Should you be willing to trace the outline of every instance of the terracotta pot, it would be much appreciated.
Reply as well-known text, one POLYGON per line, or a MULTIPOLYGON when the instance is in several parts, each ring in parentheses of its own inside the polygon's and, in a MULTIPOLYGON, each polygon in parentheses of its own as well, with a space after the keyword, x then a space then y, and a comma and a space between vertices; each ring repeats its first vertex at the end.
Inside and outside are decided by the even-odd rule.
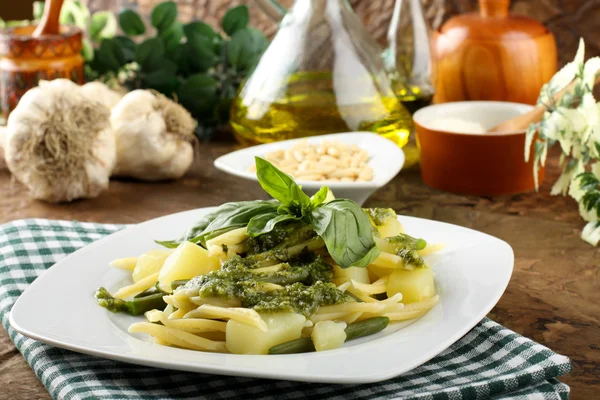
POLYGON ((82 31, 74 26, 61 26, 61 35, 45 35, 37 38, 31 35, 37 26, 30 25, 28 26, 8 28, 0 30, 0 107, 5 118, 17 106, 18 102, 24 93, 31 88, 37 86, 39 79, 47 80, 62 78, 70 79, 79 84, 84 84, 83 64, 84 60, 80 54, 82 46, 82 31))
MULTIPOLYGON (((532 109, 530 105, 505 102, 474 101, 472 102, 457 102, 428 106, 416 112, 414 116, 417 138, 420 148, 421 175, 425 184, 440 190, 462 194, 487 196, 526 192, 534 189, 533 154, 530 154, 529 162, 524 162, 525 131, 499 134, 480 134, 456 133, 427 128, 427 123, 435 119, 452 117, 478 122, 488 129, 505 120, 515 117, 532 109)), ((543 167, 539 173, 540 184, 543 179, 544 173, 543 167)))
POLYGON ((554 35, 540 23, 528 17, 509 14, 508 10, 510 2, 506 0, 479 0, 480 13, 469 13, 453 17, 432 35, 433 79, 435 90, 434 103, 438 103, 467 100, 493 100, 535 104, 542 86, 549 81, 557 69, 557 53, 554 35))

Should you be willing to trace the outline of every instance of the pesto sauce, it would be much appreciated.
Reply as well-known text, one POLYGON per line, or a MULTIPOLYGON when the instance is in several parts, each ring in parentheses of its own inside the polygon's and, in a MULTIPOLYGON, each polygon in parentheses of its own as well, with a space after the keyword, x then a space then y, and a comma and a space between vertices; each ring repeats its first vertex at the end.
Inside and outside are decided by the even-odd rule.
POLYGON ((297 244, 304 243, 317 236, 312 226, 301 221, 291 221, 277 224, 272 231, 256 237, 249 238, 246 243, 248 250, 248 255, 254 255, 269 252, 282 252, 284 249, 297 244))
POLYGON ((396 213, 393 209, 389 208, 364 208, 364 210, 371 219, 376 226, 380 226, 384 224, 391 219, 396 219, 397 217, 396 213))
POLYGON ((333 276, 332 266, 313 253, 305 252, 287 262, 279 264, 278 270, 269 272, 253 272, 256 266, 251 259, 234 256, 225 263, 220 270, 213 271, 207 274, 193 278, 188 283, 177 290, 189 291, 190 295, 205 297, 220 297, 228 299, 238 298, 245 307, 267 312, 291 311, 310 316, 322 305, 328 305, 349 301, 351 297, 338 290, 336 286, 330 282, 333 276), (279 287, 265 284, 275 284, 279 287))
POLYGON ((394 245, 394 250, 397 255, 402 258, 405 264, 415 267, 421 267, 425 266, 424 259, 418 254, 418 250, 421 250, 426 247, 426 241, 422 239, 418 239, 405 234, 400 234, 393 237, 385 238, 386 241, 394 245))

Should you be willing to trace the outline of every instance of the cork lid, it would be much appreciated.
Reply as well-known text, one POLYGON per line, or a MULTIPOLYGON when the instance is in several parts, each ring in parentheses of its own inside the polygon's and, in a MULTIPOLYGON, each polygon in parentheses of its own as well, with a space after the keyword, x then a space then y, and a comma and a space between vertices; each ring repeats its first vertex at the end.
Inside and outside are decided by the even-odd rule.
POLYGON ((525 40, 548 34, 549 30, 544 25, 537 21, 525 16, 515 15, 508 12, 510 5, 510 0, 479 0, 480 11, 476 12, 458 15, 448 20, 440 29, 440 33, 452 35, 456 34, 466 38, 486 39, 498 41, 505 40, 525 40))

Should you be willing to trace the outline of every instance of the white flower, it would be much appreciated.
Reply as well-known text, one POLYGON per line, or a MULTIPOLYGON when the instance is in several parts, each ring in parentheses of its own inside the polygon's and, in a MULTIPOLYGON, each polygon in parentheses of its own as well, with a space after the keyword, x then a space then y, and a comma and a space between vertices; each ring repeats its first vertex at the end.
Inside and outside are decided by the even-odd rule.
POLYGON ((566 167, 563 171, 558 180, 556 181, 551 190, 551 195, 556 195, 561 194, 564 196, 568 190, 570 194, 570 185, 572 190, 574 186, 579 186, 578 181, 575 177, 584 171, 583 162, 579 162, 570 168, 566 167))
POLYGON ((578 50, 574 60, 567 64, 552 77, 547 87, 542 88, 538 102, 548 104, 551 100, 548 94, 553 94, 561 90, 571 83, 575 78, 580 68, 584 61, 585 51, 584 40, 580 39, 578 50))
POLYGON ((590 59, 585 63, 583 75, 583 83, 587 86, 588 90, 592 90, 594 88, 596 76, 597 73, 600 72, 600 57, 595 57, 590 59))
POLYGON ((579 211, 581 216, 585 221, 592 222, 597 222, 598 220, 598 216, 596 211, 595 208, 589 209, 591 210, 586 210, 582 203, 580 203, 579 206, 579 211))
POLYGON ((597 179, 600 179, 600 161, 598 161, 594 163, 591 168, 591 172, 594 174, 597 179))
POLYGON ((600 241, 600 222, 589 222, 582 231, 581 238, 585 241, 589 243, 594 246, 597 246, 600 241))
POLYGON ((571 109, 560 107, 550 114, 543 122, 543 135, 550 139, 558 140, 564 153, 570 156, 571 150, 579 134, 587 129, 588 125, 585 116, 577 109, 571 109))
POLYGON ((571 170, 571 181, 568 190, 569 195, 576 200, 579 201, 585 193, 580 188, 581 183, 579 178, 576 177, 585 172, 585 167, 582 161, 580 159, 576 164, 571 170))

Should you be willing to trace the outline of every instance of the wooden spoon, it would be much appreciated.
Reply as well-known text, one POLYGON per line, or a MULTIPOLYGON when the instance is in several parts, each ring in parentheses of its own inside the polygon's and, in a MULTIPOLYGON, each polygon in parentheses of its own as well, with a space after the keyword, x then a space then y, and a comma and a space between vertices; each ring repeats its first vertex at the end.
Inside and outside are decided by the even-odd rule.
MULTIPOLYGON (((509 120, 503 122, 493 127, 486 132, 488 133, 492 133, 515 132, 525 130, 533 123, 537 123, 541 121, 546 109, 545 105, 536 105, 531 111, 509 120)), ((558 102, 563 95, 568 91, 572 91, 575 86, 576 82, 575 78, 571 83, 561 90, 556 93, 553 97, 554 102, 558 102)), ((600 74, 596 78, 595 84, 600 83, 600 74)))
POLYGON ((38 37, 46 35, 55 35, 59 34, 60 29, 59 20, 60 13, 64 0, 46 0, 45 3, 44 13, 39 24, 35 30, 33 34, 34 37, 38 37))

